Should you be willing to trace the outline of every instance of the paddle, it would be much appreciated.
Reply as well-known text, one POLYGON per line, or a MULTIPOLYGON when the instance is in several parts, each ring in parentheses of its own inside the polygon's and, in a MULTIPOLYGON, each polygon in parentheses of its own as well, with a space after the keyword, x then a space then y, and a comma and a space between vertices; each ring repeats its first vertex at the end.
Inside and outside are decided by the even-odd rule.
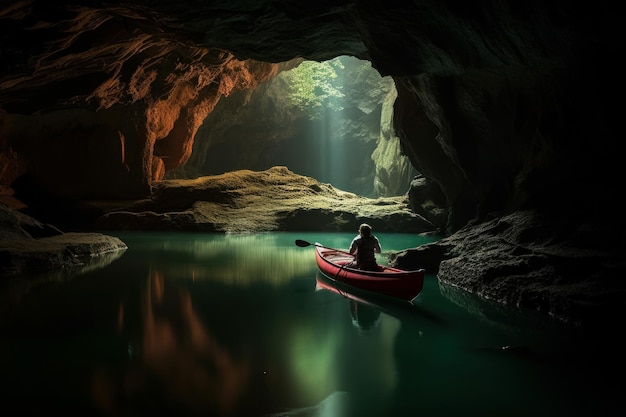
MULTIPOLYGON (((327 249, 346 254, 353 257, 355 256, 353 255, 348 252, 333 248, 327 247, 317 243, 315 244, 299 239, 296 239, 295 242, 297 246, 302 247, 307 247, 312 245, 323 248, 327 249)), ((340 272, 346 267, 352 265, 353 261, 348 263, 347 263, 340 266, 340 267, 335 275, 334 279, 337 280, 337 278, 340 272)))
POLYGON ((346 254, 351 256, 355 256, 348 252, 341 250, 324 246, 320 244, 313 244, 309 242, 300 239, 296 239, 298 240, 295 240, 295 244, 300 247, 307 247, 312 245, 332 250, 346 254))

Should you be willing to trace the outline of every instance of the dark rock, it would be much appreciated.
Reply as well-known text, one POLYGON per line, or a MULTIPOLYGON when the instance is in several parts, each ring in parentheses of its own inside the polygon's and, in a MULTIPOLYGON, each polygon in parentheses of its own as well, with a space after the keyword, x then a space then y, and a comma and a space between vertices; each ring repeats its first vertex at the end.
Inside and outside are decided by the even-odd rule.
POLYGON ((0 277, 16 276, 28 272, 47 272, 51 270, 80 266, 93 263, 113 254, 117 256, 128 247, 118 238, 97 233, 63 233, 53 226, 41 224, 36 220, 0 203, 0 277))
POLYGON ((602 229, 595 223, 575 222, 563 217, 559 221, 538 211, 522 211, 474 226, 469 226, 456 233, 437 242, 401 252, 392 258, 390 263, 408 270, 420 266, 437 275, 441 285, 457 288, 501 304, 538 312, 575 325, 583 325, 589 322, 600 323, 608 317, 620 316, 626 305, 626 283, 622 278, 626 272, 622 231, 611 224, 602 229))

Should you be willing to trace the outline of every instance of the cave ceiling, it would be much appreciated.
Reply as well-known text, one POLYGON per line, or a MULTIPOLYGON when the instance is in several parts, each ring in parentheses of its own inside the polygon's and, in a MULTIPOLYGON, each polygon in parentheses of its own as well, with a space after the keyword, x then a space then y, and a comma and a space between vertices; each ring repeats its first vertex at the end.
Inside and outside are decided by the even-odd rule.
POLYGON ((148 194, 152 183, 190 159, 196 132, 221 98, 255 87, 303 59, 321 61, 344 55, 366 60, 383 76, 393 76, 398 94, 394 107, 394 128, 413 167, 441 190, 449 210, 448 228, 453 230, 495 211, 512 210, 551 201, 570 201, 581 187, 597 189, 603 197, 617 184, 617 122, 621 112, 612 105, 611 97, 622 95, 624 84, 613 61, 625 45, 618 14, 610 3, 579 4, 566 1, 537 2, 495 1, 238 1, 131 1, 112 2, 89 0, 54 2, 39 0, 1 1, 0 10, 0 184, 8 186, 25 173, 45 189, 75 198, 136 198, 148 194))

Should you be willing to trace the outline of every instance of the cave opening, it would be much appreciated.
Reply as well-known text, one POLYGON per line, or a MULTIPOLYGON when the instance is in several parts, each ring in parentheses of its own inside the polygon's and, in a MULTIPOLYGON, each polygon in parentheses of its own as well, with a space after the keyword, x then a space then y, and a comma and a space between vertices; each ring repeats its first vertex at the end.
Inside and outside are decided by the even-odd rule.
POLYGON ((392 128, 393 104, 397 95, 392 77, 383 77, 372 67, 370 62, 347 56, 341 56, 325 62, 304 61, 285 71, 251 91, 243 91, 222 98, 196 134, 192 156, 185 166, 169 172, 167 178, 192 178, 244 169, 259 171, 276 166, 285 166, 295 173, 312 177, 346 191, 373 198, 402 195, 407 192, 415 172, 407 158, 402 154, 399 141, 392 128))

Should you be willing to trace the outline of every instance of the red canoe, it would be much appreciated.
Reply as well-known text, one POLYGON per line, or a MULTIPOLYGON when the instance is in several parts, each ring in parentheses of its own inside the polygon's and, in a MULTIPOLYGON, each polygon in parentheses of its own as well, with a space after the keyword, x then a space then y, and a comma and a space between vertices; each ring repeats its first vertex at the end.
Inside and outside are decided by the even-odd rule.
POLYGON ((346 252, 335 249, 325 247, 316 242, 316 262, 318 267, 323 274, 332 280, 348 285, 375 293, 411 301, 422 291, 424 280, 424 269, 408 271, 381 265, 379 271, 366 271, 351 267, 353 256, 346 252))

